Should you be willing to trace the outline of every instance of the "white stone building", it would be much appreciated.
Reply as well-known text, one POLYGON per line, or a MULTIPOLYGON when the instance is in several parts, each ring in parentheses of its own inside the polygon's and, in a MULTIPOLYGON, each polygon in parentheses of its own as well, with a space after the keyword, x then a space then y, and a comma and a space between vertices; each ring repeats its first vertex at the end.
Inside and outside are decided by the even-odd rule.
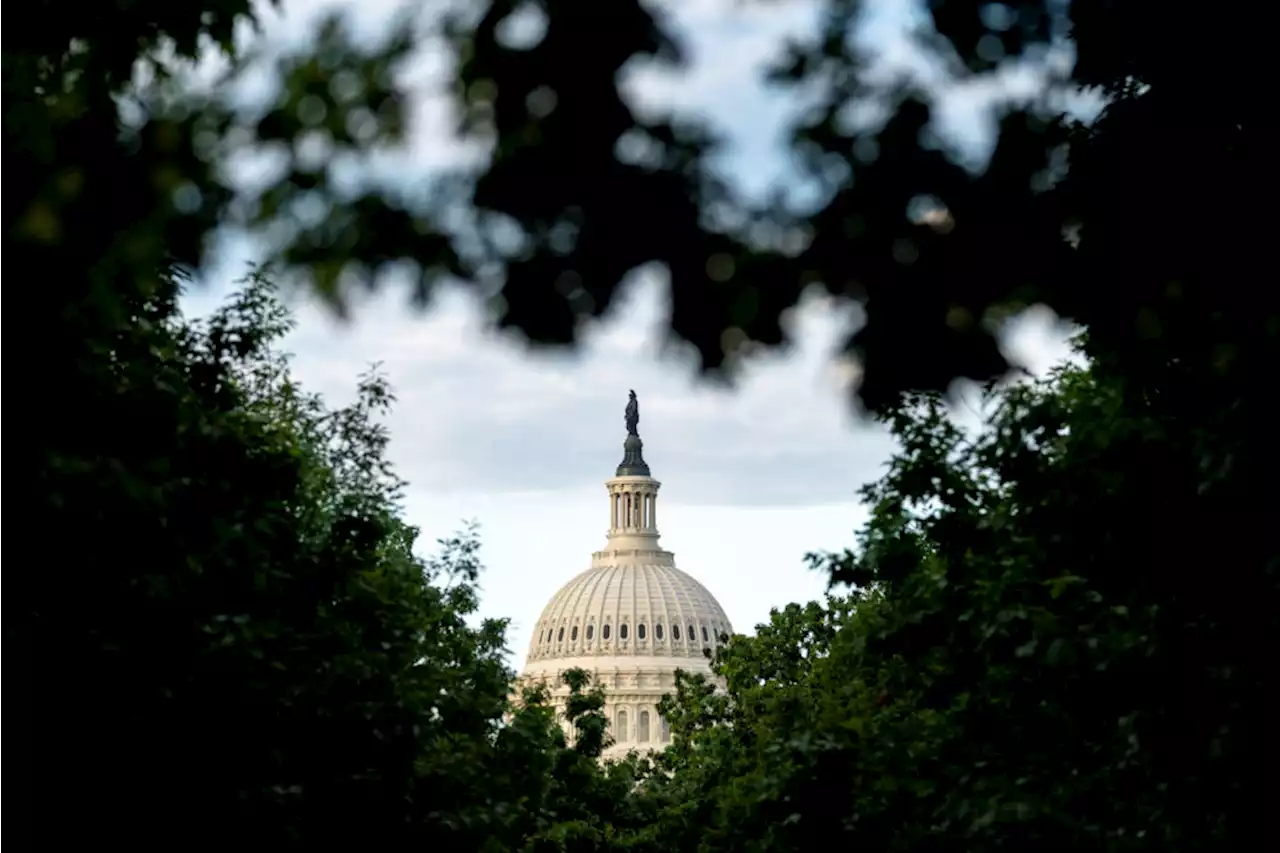
POLYGON ((606 711, 615 743, 605 751, 605 757, 619 757, 631 750, 661 749, 671 739, 665 722, 658 713, 658 703, 665 694, 673 693, 676 669, 710 673, 710 663, 703 650, 715 648, 721 636, 733 633, 730 623, 719 603, 696 579, 677 568, 673 554, 660 548, 657 524, 657 500, 660 483, 651 477, 637 432, 638 408, 632 391, 623 460, 612 479, 607 480, 609 525, 606 547, 592 555, 591 567, 571 580, 554 595, 538 619, 520 681, 524 685, 545 683, 558 710, 562 708, 569 692, 558 676, 572 667, 585 669, 606 690, 606 711))

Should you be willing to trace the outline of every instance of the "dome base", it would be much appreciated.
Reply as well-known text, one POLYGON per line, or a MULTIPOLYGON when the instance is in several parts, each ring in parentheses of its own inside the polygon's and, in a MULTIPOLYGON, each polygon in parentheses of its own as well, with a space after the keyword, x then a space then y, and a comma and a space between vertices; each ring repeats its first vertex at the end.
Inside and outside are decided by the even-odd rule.
POLYGON ((556 660, 530 666, 518 681, 518 690, 540 684, 547 689, 551 705, 571 742, 573 736, 565 719, 565 712, 570 691, 559 678, 565 670, 581 667, 591 675, 591 685, 605 687, 604 714, 609 723, 608 735, 614 741, 603 750, 602 759, 623 759, 630 751, 651 752, 664 749, 670 743, 670 732, 658 709, 663 697, 676 693, 675 674, 677 670, 705 674, 722 690, 725 686, 722 678, 713 675, 709 660, 701 656, 698 660, 679 661, 627 658, 615 658, 606 666, 595 660, 556 660))

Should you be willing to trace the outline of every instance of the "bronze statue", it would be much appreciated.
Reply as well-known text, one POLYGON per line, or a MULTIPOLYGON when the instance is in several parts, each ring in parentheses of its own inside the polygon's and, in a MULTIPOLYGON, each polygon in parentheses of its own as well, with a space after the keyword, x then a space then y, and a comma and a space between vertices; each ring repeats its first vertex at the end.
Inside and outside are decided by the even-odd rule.
POLYGON ((625 421, 628 434, 638 436, 637 428, 640 419, 638 401, 635 391, 631 389, 628 403, 625 412, 625 421))
POLYGON ((646 477, 650 476, 650 470, 642 455, 643 444, 637 430, 640 418, 638 401, 635 391, 631 390, 625 413, 625 421, 628 433, 624 443, 624 457, 616 472, 616 476, 639 476, 646 477))

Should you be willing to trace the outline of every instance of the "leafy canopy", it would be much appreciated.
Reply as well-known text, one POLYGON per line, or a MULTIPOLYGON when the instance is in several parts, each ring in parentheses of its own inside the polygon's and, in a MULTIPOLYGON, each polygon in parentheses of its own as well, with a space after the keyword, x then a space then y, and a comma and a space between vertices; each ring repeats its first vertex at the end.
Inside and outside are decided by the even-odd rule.
POLYGON ((192 94, 166 76, 159 54, 192 60, 211 45, 230 51, 234 24, 254 14, 247 3, 210 1, 182 10, 136 1, 81 15, 43 4, 24 31, 37 34, 4 51, 5 129, 14 184, 4 232, 11 259, 61 284, 34 297, 48 315, 124 282, 146 289, 162 262, 194 263, 214 222, 250 228, 337 303, 352 286, 374 283, 391 268, 413 268, 423 297, 445 275, 468 283, 493 303, 502 323, 547 344, 573 341, 580 317, 606 311, 627 272, 659 263, 671 277, 671 332, 695 345, 707 368, 733 363, 750 345, 781 342, 780 316, 812 284, 867 306, 867 322, 848 343, 864 359, 863 401, 880 409, 904 390, 943 389, 955 375, 987 379, 1005 367, 989 328, 1008 308, 1041 300, 1091 329, 1091 345, 1146 363, 1152 342, 1255 363, 1277 330, 1275 289, 1255 287, 1251 246, 1265 245, 1264 221, 1246 202, 1267 170, 1271 125, 1255 68, 1264 28, 1238 26, 1249 14, 1240 2, 1213 9, 1108 0, 1023 0, 997 5, 961 0, 931 0, 915 38, 926 63, 944 84, 979 83, 1000 91, 1001 72, 1039 67, 1044 89, 1026 101, 996 103, 999 137, 985 169, 971 172, 927 132, 940 89, 875 71, 873 48, 855 37, 876 3, 818 0, 820 31, 779 49, 773 79, 814 104, 781 132, 817 201, 746 198, 708 165, 723 133, 702 117, 636 115, 620 91, 623 70, 644 59, 679 65, 684 52, 667 21, 639 0, 603 4, 566 0, 496 0, 459 6, 451 13, 412 4, 383 43, 356 43, 337 19, 329 20, 313 45, 276 62, 281 84, 275 100, 253 113, 237 109, 222 96, 257 66, 240 56, 213 94, 192 94), (441 42, 461 137, 484 151, 480 165, 385 191, 338 180, 332 165, 402 139, 408 93, 393 71, 415 43, 441 42), (226 166, 249 150, 272 152, 284 166, 257 198, 234 198, 226 166), (116 107, 138 59, 157 67, 161 82, 138 93, 144 120, 121 133, 116 107), (1086 126, 1063 111, 1080 86, 1103 100, 1102 113, 1086 126), (518 14, 541 21, 537 39, 513 41, 508 24, 518 14), (884 123, 850 123, 843 118, 871 104, 888 113, 884 123))
POLYGON ((1204 440, 1197 426, 1178 423, 1144 400, 1131 400, 1116 377, 1099 367, 1064 367, 1047 380, 1010 387, 992 397, 989 419, 977 434, 959 428, 937 396, 917 396, 891 416, 900 449, 883 477, 862 492, 872 512, 856 549, 812 558, 836 582, 858 591, 779 611, 751 638, 735 638, 715 663, 729 689, 717 696, 705 680, 686 679, 667 708, 677 743, 660 761, 670 773, 650 780, 668 842, 681 849, 768 851, 808 849, 814 839, 880 850, 1052 849, 1057 850, 1224 850, 1264 832, 1265 795, 1255 782, 1266 769, 1268 640, 1276 637, 1276 552, 1243 552, 1244 539, 1228 544, 1212 516, 1171 528, 1167 512, 1207 506, 1217 473, 1194 467, 1204 440), (1203 575, 1208 548, 1219 548, 1213 583, 1203 575))
MULTIPOLYGON (((15 750, 17 819, 65 841, 128 837, 143 845, 185 838, 213 844, 251 837, 268 844, 415 842, 469 849, 512 850, 578 811, 607 820, 620 783, 600 777, 586 745, 567 748, 557 723, 540 703, 510 709, 503 622, 473 624, 480 543, 473 528, 441 542, 441 554, 425 561, 416 555, 416 530, 401 519, 400 482, 386 460, 387 433, 378 421, 395 398, 379 373, 362 376, 356 402, 334 410, 298 386, 278 345, 291 323, 266 276, 254 274, 239 295, 205 322, 186 321, 175 311, 176 283, 163 279, 126 326, 90 342, 98 358, 81 363, 75 399, 92 416, 46 436, 25 518, 58 538, 53 560, 14 579, 5 633, 25 700, 10 708, 25 745, 15 750), (93 789, 67 818, 67 793, 85 785, 93 789)), ((603 720, 578 725, 603 737, 603 720)))

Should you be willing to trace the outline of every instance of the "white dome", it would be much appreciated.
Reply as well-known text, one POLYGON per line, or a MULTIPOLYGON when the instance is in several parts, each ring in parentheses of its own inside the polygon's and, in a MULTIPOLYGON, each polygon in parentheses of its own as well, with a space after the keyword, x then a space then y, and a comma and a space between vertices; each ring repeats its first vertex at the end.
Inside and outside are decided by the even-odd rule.
POLYGON ((653 479, 642 454, 642 443, 635 429, 640 414, 633 394, 627 412, 628 437, 624 443, 624 457, 613 478, 607 481, 609 526, 606 549, 593 553, 590 568, 569 581, 552 597, 536 623, 519 687, 544 686, 562 721, 569 692, 560 676, 568 669, 584 669, 590 674, 593 684, 605 688, 605 713, 614 743, 605 752, 605 757, 618 757, 632 750, 660 750, 670 741, 670 732, 658 709, 663 697, 674 692, 678 669, 705 675, 722 687, 723 681, 712 673, 707 651, 713 651, 733 629, 722 607, 701 583, 676 567, 673 553, 660 549, 657 525, 657 500, 660 483, 653 479))
POLYGON ((588 569, 569 582, 553 597, 538 620, 527 656, 527 663, 601 657, 690 658, 705 659, 703 649, 714 649, 722 634, 732 634, 732 626, 718 602, 697 580, 675 567, 666 552, 650 552, 648 561, 631 564, 620 562, 588 569))

